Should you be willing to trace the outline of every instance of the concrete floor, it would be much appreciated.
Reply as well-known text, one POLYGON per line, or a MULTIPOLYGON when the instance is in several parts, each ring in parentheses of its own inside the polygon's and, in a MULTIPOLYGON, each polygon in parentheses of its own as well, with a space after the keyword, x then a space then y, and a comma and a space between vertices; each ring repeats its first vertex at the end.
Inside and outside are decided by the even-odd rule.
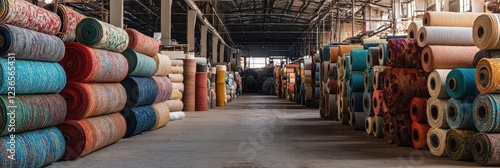
POLYGON ((360 131, 354 131, 348 126, 343 126, 336 122, 321 120, 317 109, 305 108, 288 101, 273 96, 253 95, 245 95, 230 103, 225 107, 219 107, 208 112, 189 112, 184 120, 172 122, 160 130, 144 133, 131 138, 121 140, 113 145, 90 154, 76 161, 58 162, 48 167, 118 167, 122 168, 149 167, 212 167, 238 168, 271 167, 304 168, 347 167, 351 168, 384 167, 466 167, 478 166, 473 162, 453 161, 445 157, 434 157, 427 151, 414 150, 409 147, 397 147, 388 144, 382 139, 377 139, 360 131))

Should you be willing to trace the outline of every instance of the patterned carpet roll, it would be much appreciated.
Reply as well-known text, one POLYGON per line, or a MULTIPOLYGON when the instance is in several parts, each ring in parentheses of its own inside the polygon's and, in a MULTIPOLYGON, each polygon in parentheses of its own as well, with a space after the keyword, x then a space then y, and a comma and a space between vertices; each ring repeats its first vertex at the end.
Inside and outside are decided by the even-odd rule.
POLYGON ((394 68, 421 68, 422 66, 420 60, 420 54, 422 50, 422 49, 418 47, 416 39, 392 39, 387 42, 387 65, 394 68))
POLYGON ((472 143, 474 135, 478 132, 475 130, 460 130, 450 129, 447 133, 446 137, 446 141, 447 145, 446 146, 448 153, 448 157, 453 160, 461 160, 465 161, 474 159, 473 158, 472 154, 473 148, 472 143))
POLYGON ((170 120, 170 111, 167 103, 165 102, 161 102, 159 103, 153 104, 152 107, 155 113, 156 119, 156 121, 154 125, 151 129, 151 130, 155 130, 165 126, 166 125, 167 125, 170 120))
POLYGON ((473 108, 474 104, 474 100, 472 99, 454 99, 452 98, 448 100, 448 108, 446 116, 449 127, 454 129, 471 130, 475 130, 476 128, 474 124, 473 115, 474 110, 473 108))
POLYGON ((173 90, 172 83, 168 77, 166 76, 153 76, 152 78, 154 81, 156 85, 157 89, 157 94, 155 99, 153 103, 157 103, 172 99, 171 98, 172 92, 173 90))
POLYGON ((129 67, 128 74, 129 76, 148 77, 149 77, 155 74, 157 68, 156 63, 156 61, 152 58, 143 54, 133 51, 135 50, 127 49, 122 53, 125 58, 127 59, 129 67))
POLYGON ((129 48, 135 51, 146 55, 151 57, 155 57, 158 53, 159 49, 159 45, 157 40, 151 37, 145 35, 136 30, 131 28, 124 29, 128 35, 129 39, 128 48, 129 48))
POLYGON ((496 166, 500 165, 500 134, 490 134, 482 132, 478 133, 473 137, 472 144, 473 147, 472 154, 475 161, 477 163, 484 166, 496 166))
POLYGON ((474 58, 473 63, 471 67, 477 67, 481 59, 486 58, 500 58, 500 50, 481 50, 477 52, 474 58))
POLYGON ((374 118, 373 133, 374 137, 379 138, 383 138, 384 136, 383 130, 384 124, 384 118, 381 116, 374 116, 374 118))
POLYGON ((61 92, 62 97, 66 100, 68 110, 67 119, 78 120, 107 114, 117 112, 124 108, 127 101, 127 94, 124 87, 118 83, 83 83, 69 82, 61 92))
MULTIPOLYGON (((196 82, 195 89, 196 87, 195 100, 195 110, 198 111, 207 111, 208 109, 208 100, 207 89, 208 91, 207 84, 207 73, 205 72, 197 72, 196 75, 196 82)), ((274 78, 270 78, 268 79, 272 79, 274 78)), ((274 83, 273 81, 271 84, 274 83)))
MULTIPOLYGON (((60 30, 61 34, 56 35, 64 42, 74 42, 76 39, 76 35, 75 33, 77 24, 83 19, 87 17, 77 12, 71 8, 63 5, 58 5, 57 15, 58 15, 62 22, 62 25, 60 30)), ((44 6, 44 8, 50 11, 54 11, 54 4, 48 4, 44 6)))
POLYGON ((51 35, 57 34, 61 28, 61 20, 58 15, 54 13, 37 6, 27 1, 11 0, 3 0, 0 9, 0 17, 1 23, 6 24, 22 27, 51 35))
POLYGON ((477 96, 474 102, 474 111, 473 115, 474 123, 477 129, 482 132, 495 133, 500 132, 500 125, 497 123, 500 123, 500 118, 498 117, 500 112, 500 95, 496 94, 482 94, 477 96))
POLYGON ((384 99, 382 90, 375 90, 373 93, 372 101, 373 111, 375 116, 382 116, 385 111, 387 111, 387 108, 384 102, 384 99))
MULTIPOLYGON (((196 91, 197 93, 196 86, 196 61, 193 59, 184 59, 184 71, 183 75, 185 79, 184 82, 185 90, 183 93, 183 97, 184 107, 183 111, 188 111, 186 112, 195 111, 196 103, 196 91)), ((206 81, 203 81, 203 86, 206 86, 206 81)), ((205 93, 207 91, 205 90, 201 92, 205 93)))
POLYGON ((95 48, 102 49, 106 50, 120 53, 126 50, 129 42, 129 37, 126 31, 122 29, 94 18, 86 18, 81 20, 78 24, 76 28, 76 39, 81 43, 90 47, 95 48))
POLYGON ((500 59, 494 59, 484 58, 486 59, 481 59, 481 60, 477 66, 475 79, 477 88, 478 88, 479 92, 483 94, 492 93, 500 93, 500 65, 500 59))
POLYGON ((65 44, 66 50, 64 54, 64 58, 59 62, 64 69, 68 78, 68 81, 83 82, 119 82, 123 80, 127 75, 129 68, 127 60, 123 55, 116 53, 104 50, 96 49, 91 48, 76 42, 70 42, 65 44))
POLYGON ((158 88, 157 88, 154 80, 150 78, 128 77, 121 82, 121 83, 127 92, 127 101, 126 106, 129 107, 134 107, 138 106, 149 105, 153 103, 156 97, 157 92, 158 88))
POLYGON ((383 85, 384 101, 387 107, 395 111, 409 111, 409 107, 412 97, 429 97, 426 83, 428 74, 421 69, 390 68, 391 69, 386 69, 383 73, 383 85))
POLYGON ((156 114, 152 106, 140 106, 142 107, 126 108, 124 109, 120 112, 126 120, 127 130, 124 137, 127 138, 141 133, 149 130, 152 129, 156 122, 156 118, 157 118, 156 114))

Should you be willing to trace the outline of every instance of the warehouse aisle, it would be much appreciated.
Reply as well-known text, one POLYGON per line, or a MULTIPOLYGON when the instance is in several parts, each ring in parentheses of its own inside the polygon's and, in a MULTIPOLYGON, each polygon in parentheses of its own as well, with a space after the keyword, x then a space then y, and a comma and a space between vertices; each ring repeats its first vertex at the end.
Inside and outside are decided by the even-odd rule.
POLYGON ((219 108, 203 113, 187 113, 187 117, 183 120, 169 123, 166 128, 121 140, 116 144, 93 153, 75 161, 55 163, 48 167, 202 167, 298 167, 302 168, 327 167, 404 167, 424 166, 435 167, 441 166, 452 167, 471 167, 477 165, 473 162, 459 162, 444 158, 433 157, 429 152, 416 151, 409 147, 396 147, 388 144, 382 139, 376 139, 367 135, 363 132, 352 131, 350 127, 319 119, 318 110, 306 108, 273 96, 251 95, 245 95, 230 103, 227 107, 219 108))

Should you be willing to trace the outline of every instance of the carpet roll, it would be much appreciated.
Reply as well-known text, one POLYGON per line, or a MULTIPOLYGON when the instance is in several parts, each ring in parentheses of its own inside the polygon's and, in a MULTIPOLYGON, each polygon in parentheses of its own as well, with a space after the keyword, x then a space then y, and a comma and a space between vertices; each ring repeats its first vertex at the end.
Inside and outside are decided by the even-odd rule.
POLYGON ((477 66, 475 79, 477 88, 479 92, 483 94, 492 93, 500 93, 500 67, 498 66, 500 63, 500 59, 493 59, 483 58, 485 59, 481 59, 481 60, 477 66))
POLYGON ((349 113, 352 120, 352 123, 351 123, 353 130, 359 131, 361 130, 365 130, 365 119, 366 119, 363 112, 353 112, 349 113))
POLYGON ((474 42, 472 34, 472 27, 454 27, 432 26, 426 26, 419 29, 418 34, 417 40, 420 47, 425 47, 431 45, 456 46, 474 46, 474 42))
POLYGON ((65 87, 60 94, 66 101, 68 112, 66 118, 72 120, 79 120, 96 116, 104 115, 112 113, 117 112, 124 108, 127 101, 127 93, 124 87, 118 83, 86 83, 68 82, 65 87))
POLYGON ((159 45, 157 40, 151 37, 145 35, 134 29, 130 28, 126 28, 125 30, 128 35, 129 39, 128 48, 129 48, 135 51, 151 57, 155 57, 158 53, 159 49, 159 45))
POLYGON ((178 100, 182 99, 182 92, 178 90, 173 90, 171 94, 171 96, 170 100, 178 100))
POLYGON ((383 127, 384 139, 390 144, 394 144, 396 133, 397 126, 394 124, 396 123, 395 118, 396 118, 393 113, 388 112, 383 114, 383 119, 384 123, 383 127))
POLYGON ((89 17, 81 20, 78 24, 76 28, 76 39, 81 43, 90 47, 100 49, 121 53, 126 50, 129 42, 129 36, 125 30, 114 26, 110 24, 106 23, 94 18, 89 17))
POLYGON ((225 76, 226 76, 225 74, 226 72, 221 70, 217 70, 217 82, 216 88, 217 102, 217 106, 225 106, 225 97, 226 93, 225 76))
POLYGON ((472 153, 473 157, 476 163, 477 163, 484 166, 496 166, 500 165, 500 134, 490 134, 482 132, 475 134, 472 141, 472 144, 473 148, 472 153))
POLYGON ((372 107, 372 98, 373 92, 365 91, 363 94, 363 103, 362 101, 363 105, 363 111, 367 117, 369 116, 373 116, 374 114, 372 107))
POLYGON ((196 75, 196 82, 195 89, 196 87, 195 100, 195 111, 207 111, 208 109, 208 102, 207 89, 208 91, 207 84, 207 73, 205 72, 197 72, 196 75))
POLYGON ((419 30, 423 25, 424 24, 420 21, 413 21, 415 22, 411 22, 408 28, 407 34, 408 38, 413 39, 419 38, 417 36, 419 30))
POLYGON ((430 128, 431 128, 430 125, 429 125, 425 123, 420 123, 414 122, 412 125, 412 142, 414 149, 418 149, 416 150, 422 149, 426 149, 428 148, 427 139, 427 135, 430 128))
POLYGON ((348 102, 350 107, 350 111, 353 112, 363 112, 363 92, 352 92, 350 98, 349 102, 348 102))
POLYGON ((210 108, 216 108, 216 101, 217 97, 215 91, 215 87, 211 89, 210 92, 210 97, 211 101, 210 108))
MULTIPOLYGON (((183 99, 184 107, 183 111, 195 111, 196 101, 196 61, 193 59, 184 59, 184 71, 183 75, 185 78, 184 82, 185 90, 183 93, 183 99)), ((201 84, 206 87, 206 80, 201 84)), ((207 92, 203 89, 203 93, 207 92)))
POLYGON ((478 130, 482 132, 491 132, 493 133, 500 132, 500 125, 498 124, 500 119, 497 117, 500 110, 499 111, 500 99, 500 95, 494 94, 480 94, 482 95, 478 95, 474 101, 474 110, 473 117, 474 123, 477 129, 478 130))
POLYGON ((9 92, 14 92, 14 91, 8 87, 14 87, 15 85, 15 94, 40 94, 57 93, 61 91, 64 87, 66 83, 66 75, 63 68, 57 63, 36 61, 20 60, 16 60, 4 58, 0 58, 0 94, 6 94, 9 92), (15 82, 12 80, 8 80, 14 78, 15 78, 15 82), (16 75, 9 75, 13 73, 16 75))
POLYGON ((475 96, 480 92, 477 90, 476 81, 475 83, 476 68, 458 68, 453 70, 447 75, 446 82, 447 87, 446 88, 448 95, 452 98, 460 99, 462 98, 466 98, 471 96, 475 96))
POLYGON ((477 52, 474 58, 474 59, 473 63, 471 67, 477 67, 477 64, 478 66, 480 60, 484 58, 500 58, 500 50, 481 50, 477 52))
POLYGON ((114 143, 123 138, 127 130, 127 124, 125 118, 121 114, 117 113, 96 117, 80 120, 66 120, 61 124, 57 126, 64 136, 66 141, 66 146, 64 155, 61 160, 74 160, 82 157, 94 151, 98 150, 107 146, 114 143))
MULTIPOLYGON (((319 87, 315 87, 314 93, 315 95, 315 100, 319 99, 320 98, 321 88, 319 87)), ((295 89, 295 85, 293 85, 294 87, 295 89)), ((290 93, 294 93, 296 92, 292 92, 290 93)))
POLYGON ((184 84, 182 83, 174 83, 173 81, 172 86, 173 90, 179 90, 181 93, 184 92, 185 88, 184 90, 184 84))
POLYGON ((17 95, 14 99, 10 99, 9 96, 5 95, 0 96, 0 136, 4 136, 13 133, 21 133, 27 131, 53 126, 54 126, 64 121, 67 113, 66 103, 63 97, 57 94, 45 94, 43 95, 17 95))
MULTIPOLYGON (((77 24, 83 19, 87 17, 86 16, 81 14, 78 12, 69 7, 59 4, 57 8, 57 14, 59 17, 62 23, 60 30, 60 33, 56 35, 64 42, 74 42, 76 39, 76 35, 75 33, 77 24)), ((44 8, 50 11, 54 11, 54 4, 48 4, 44 6, 44 8)))
POLYGON ((446 137, 447 141, 446 142, 446 146, 448 153, 448 157, 453 160, 460 160, 464 161, 473 159, 472 152, 472 147, 473 149, 472 143, 474 135, 478 132, 475 130, 460 130, 450 129, 447 133, 446 137))
POLYGON ((410 100, 414 97, 429 97, 426 84, 427 80, 427 73, 421 69, 392 68, 386 69, 383 73, 383 84, 384 102, 388 109, 391 109, 395 111, 409 111, 410 100))
POLYGON ((170 58, 168 56, 161 54, 158 53, 154 58, 156 63, 156 68, 157 66, 156 72, 153 74, 156 76, 166 76, 170 74, 171 72, 171 67, 172 67, 170 58))
POLYGON ((384 101, 383 94, 382 90, 375 90, 373 93, 372 101, 373 111, 375 116, 382 116, 383 112, 387 110, 387 106, 386 108, 384 101))
POLYGON ((430 12, 430 11, 425 13, 422 20, 423 26, 436 26, 457 27, 472 27, 476 18, 482 14, 480 13, 467 13, 445 12, 430 12))
POLYGON ((129 76, 148 77, 149 77, 155 74, 157 68, 156 65, 156 61, 152 58, 143 54, 137 52, 131 49, 127 49, 122 53, 123 55, 127 60, 129 66, 128 73, 129 76))
POLYGON ((497 30, 500 28, 499 24, 499 20, 500 16, 497 14, 489 13, 491 14, 483 14, 478 17, 477 18, 473 23, 473 36, 474 42, 477 47, 481 49, 490 50, 496 50, 500 49, 500 32, 497 30))
POLYGON ((364 75, 361 73, 354 73, 349 80, 350 87, 352 92, 363 92, 364 90, 364 75))
POLYGON ((384 134, 383 132, 384 122, 384 118, 381 116, 374 116, 373 130, 373 133, 374 137, 379 138, 383 138, 384 134))
POLYGON ((377 60, 379 57, 379 49, 377 44, 377 47, 372 47, 368 48, 368 51, 366 59, 366 66, 371 68, 371 67, 379 65, 379 62, 377 60))
POLYGON ((171 112, 170 115, 170 121, 174 121, 181 120, 185 118, 185 113, 181 111, 176 111, 178 112, 171 112))
POLYGON ((172 99, 171 98, 172 92, 173 90, 172 83, 168 77, 166 76, 152 76, 154 77, 150 77, 153 79, 155 83, 157 88, 157 92, 155 100, 154 99, 153 103, 157 103, 172 99))
POLYGON ((394 68, 421 68, 420 57, 421 49, 418 47, 416 39, 392 39, 387 42, 387 54, 386 52, 387 58, 387 65, 394 68))
POLYGON ((375 90, 382 90, 382 79, 381 75, 384 70, 388 67, 384 66, 374 66, 373 69, 373 77, 372 82, 374 91, 375 90))
MULTIPOLYGON (((315 61, 315 62, 314 66, 315 72, 320 72, 321 64, 320 62, 315 61)), ((315 78, 318 79, 320 78, 315 78)), ((295 72, 294 70, 293 72, 295 72)))
POLYGON ((180 100, 168 100, 164 102, 168 103, 167 104, 171 113, 172 112, 182 111, 182 110, 184 106, 182 101, 180 100))
POLYGON ((62 134, 57 128, 53 127, 48 127, 50 128, 41 129, 33 131, 21 133, 22 134, 12 134, 16 137, 12 140, 10 136, 6 136, 0 137, 0 167, 9 167, 13 168, 22 167, 43 167, 57 161, 62 158, 64 151, 65 140, 62 134), (15 154, 13 158, 9 158, 11 154, 15 154), (13 145, 15 147, 14 151, 11 150, 13 145))
POLYGON ((329 59, 330 63, 336 63, 338 60, 339 55, 339 51, 338 47, 331 47, 328 49, 330 49, 329 53, 330 55, 329 59))
POLYGON ((410 107, 410 115, 412 119, 413 122, 423 123, 427 123, 427 106, 428 98, 419 97, 415 97, 411 100, 410 107))
POLYGON ((128 77, 127 77, 121 83, 121 84, 125 89, 127 93, 127 101, 126 106, 129 107, 134 107, 138 106, 149 105, 153 103, 156 98, 157 91, 158 89, 156 86, 155 81, 151 78, 128 77))
POLYGON ((373 85, 373 82, 372 81, 374 77, 374 74, 373 69, 366 69, 364 72, 364 90, 367 91, 373 91, 373 89, 374 89, 372 85, 373 85))
POLYGON ((305 86, 305 100, 312 100, 314 95, 313 91, 313 87, 311 86, 305 86))
MULTIPOLYGON (((184 72, 184 68, 181 66, 174 66, 172 65, 171 69, 171 73, 169 74, 182 74, 184 72)), ((172 60, 172 64, 173 62, 174 61, 176 60, 172 60)))
POLYGON ((335 94, 339 93, 337 84, 338 84, 337 80, 335 80, 331 78, 330 78, 328 83, 329 85, 329 91, 328 89, 329 94, 335 94))
MULTIPOLYGON (((208 73, 208 69, 208 65, 206 64, 198 64, 197 62, 196 67, 196 72, 203 72, 208 73)), ((207 78, 208 76, 208 75, 207 73, 207 78)))
MULTIPOLYGON (((408 113, 395 113, 394 116, 395 116, 395 120, 393 120, 393 121, 397 122, 392 124, 396 125, 396 131, 394 137, 394 144, 397 146, 412 146, 412 133, 411 131, 412 127, 412 123, 411 118, 408 113)), ((393 112, 389 112, 387 113, 391 113, 393 112)))
POLYGON ((343 59, 344 63, 341 65, 343 65, 345 70, 344 79, 347 79, 345 80, 349 81, 351 77, 351 74, 354 72, 351 70, 351 66, 349 66, 351 61, 351 59, 349 58, 351 58, 349 54, 345 54, 344 57, 346 59, 343 59))
POLYGON ((446 145, 447 145, 447 141, 446 136, 448 131, 447 129, 443 129, 435 128, 431 127, 428 132, 427 137, 427 143, 431 154, 437 156, 448 156, 448 153, 446 145))
MULTIPOLYGON (((288 92, 291 93, 295 93, 295 84, 289 84, 288 89, 289 87, 288 92)), ((313 94, 311 90, 310 94, 312 95, 313 94)))
POLYGON ((184 81, 184 75, 182 74, 170 74, 168 75, 171 81, 177 83, 183 83, 184 81))
POLYGON ((448 99, 440 99, 432 97, 428 99, 426 112, 427 118, 428 123, 433 127, 445 129, 449 128, 446 117, 446 112, 448 109, 448 99))
POLYGON ((2 1, 2 5, 0 8, 0 19, 4 25, 5 24, 13 25, 26 28, 34 31, 41 32, 46 34, 53 35, 57 34, 61 28, 61 20, 56 13, 51 12, 35 5, 27 1, 10 0, 2 1))
POLYGON ((361 45, 339 45, 338 48, 339 52, 338 54, 339 56, 343 56, 345 54, 350 54, 350 51, 353 49, 363 49, 363 46, 361 45))
POLYGON ((339 109, 339 120, 340 120, 342 125, 347 125, 349 124, 348 111, 348 101, 349 101, 347 97, 342 97, 337 101, 339 101, 338 105, 339 109))
POLYGON ((170 111, 167 103, 165 102, 162 102, 154 104, 151 106, 155 113, 156 119, 156 121, 151 130, 155 130, 160 128, 166 126, 170 120, 170 111))
POLYGON ((118 53, 103 50, 99 49, 94 49, 81 44, 76 42, 65 43, 66 50, 64 54, 64 57, 59 63, 64 69, 67 75, 68 81, 83 82, 120 82, 126 77, 129 70, 129 65, 127 59, 122 55, 118 53))
POLYGON ((337 47, 334 45, 325 45, 322 47, 321 56, 321 60, 324 61, 328 61, 329 63, 330 55, 330 47, 337 47))
POLYGON ((336 94, 329 94, 328 97, 328 102, 325 102, 329 108, 328 107, 329 113, 329 118, 331 119, 338 120, 339 111, 338 110, 337 98, 336 94))
POLYGON ((421 57, 421 61, 423 68, 426 72, 430 72, 434 69, 444 69, 465 68, 470 67, 473 61, 475 54, 480 50, 474 46, 428 46, 423 49, 421 57))
POLYGON ((367 68, 366 61, 368 50, 360 49, 352 49, 350 53, 350 62, 351 70, 354 71, 363 71, 367 68))
POLYGON ((122 114, 126 121, 127 129, 124 137, 127 138, 141 133, 149 130, 152 129, 156 122, 157 117, 154 110, 151 106, 140 106, 142 107, 126 108, 120 111, 121 115, 122 114))
POLYGON ((323 61, 320 74, 321 74, 321 81, 326 82, 328 79, 330 75, 329 66, 330 65, 329 61, 323 61))
POLYGON ((378 64, 383 66, 384 65, 388 65, 386 64, 387 60, 387 42, 383 42, 379 44, 379 52, 378 57, 379 55, 378 59, 379 63, 378 64))
POLYGON ((427 85, 428 91, 431 97, 434 97, 443 99, 450 98, 446 90, 447 86, 446 79, 448 75, 451 71, 451 69, 436 69, 431 72, 427 80, 427 85))
POLYGON ((452 98, 448 100, 448 108, 446 116, 449 127, 454 129, 471 130, 476 129, 473 118, 473 112, 474 100, 472 99, 456 99, 452 98))
POLYGON ((372 135, 373 133, 374 119, 373 115, 372 117, 368 117, 368 115, 365 120, 365 129, 368 135, 372 135))
MULTIPOLYGON (((184 64, 183 60, 175 60, 171 59, 171 65, 174 66, 181 66, 181 68, 184 64)), ((224 69, 226 69, 225 65, 224 67, 221 65, 217 65, 217 68, 222 70, 223 68, 225 72, 226 70, 224 69)))
POLYGON ((9 53, 14 53, 17 60, 18 59, 22 59, 42 61, 57 62, 63 58, 65 49, 64 44, 60 39, 54 36, 30 30, 15 26, 3 24, 4 25, 0 25, 0 37, 2 40, 2 44, 0 47, 0 55, 7 58, 9 53))

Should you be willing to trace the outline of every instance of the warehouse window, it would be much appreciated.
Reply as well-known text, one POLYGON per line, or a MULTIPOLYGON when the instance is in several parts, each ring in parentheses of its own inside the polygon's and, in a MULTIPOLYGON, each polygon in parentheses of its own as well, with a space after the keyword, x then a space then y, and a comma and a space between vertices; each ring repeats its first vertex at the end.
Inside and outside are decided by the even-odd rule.
POLYGON ((250 68, 263 68, 265 67, 267 62, 266 58, 261 58, 263 57, 257 58, 249 57, 251 58, 247 58, 247 64, 249 67, 250 68))

